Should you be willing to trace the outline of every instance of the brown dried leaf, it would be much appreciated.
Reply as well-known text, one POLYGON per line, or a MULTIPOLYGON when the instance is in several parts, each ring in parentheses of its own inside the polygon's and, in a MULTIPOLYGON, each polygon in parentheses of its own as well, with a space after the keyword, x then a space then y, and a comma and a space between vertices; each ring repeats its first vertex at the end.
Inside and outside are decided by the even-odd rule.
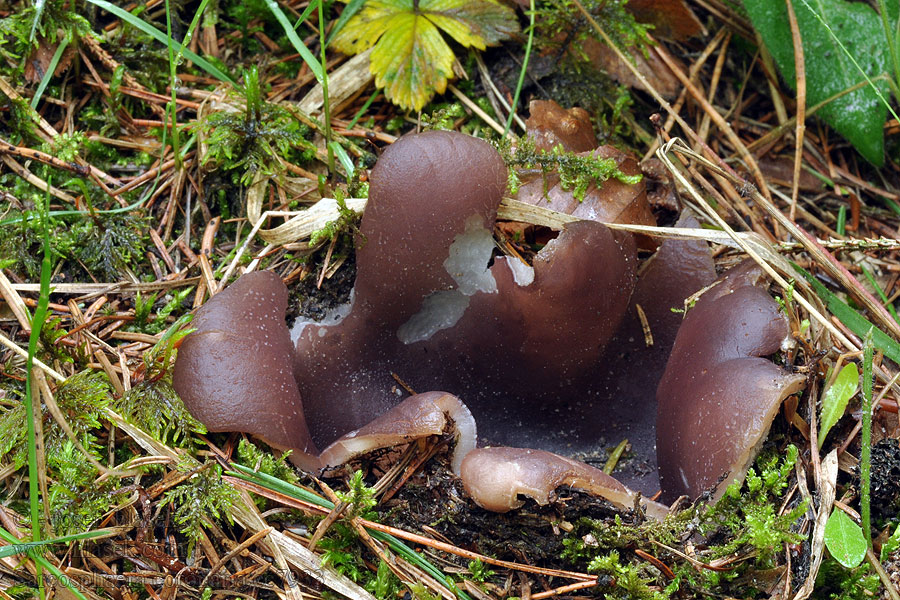
MULTIPOLYGON (((637 49, 627 50, 637 68, 651 85, 665 98, 674 98, 683 87, 668 67, 651 51, 646 57, 637 49)), ((645 89, 643 85, 638 81, 627 65, 622 62, 610 48, 598 41, 588 37, 584 42, 581 49, 595 67, 605 72, 611 77, 622 84, 639 89, 645 89)))
POLYGON ((565 109, 553 100, 532 100, 529 105, 530 116, 526 121, 527 135, 534 142, 536 149, 549 151, 561 144, 564 150, 572 152, 589 152, 598 146, 589 114, 584 108, 576 107, 565 109))
MULTIPOLYGON (((24 75, 27 83, 33 84, 37 84, 41 81, 50 65, 52 59, 57 49, 57 45, 51 45, 46 38, 42 38, 39 42, 38 46, 31 54, 26 62, 25 66, 24 75)), ((54 73, 55 76, 59 76, 68 69, 72 62, 75 50, 73 46, 69 46, 63 53, 54 73)))
POLYGON ((675 41, 684 41, 689 38, 703 33, 703 26, 697 17, 683 0, 629 0, 626 8, 641 23, 652 24, 654 28, 652 34, 658 39, 663 39, 675 41))

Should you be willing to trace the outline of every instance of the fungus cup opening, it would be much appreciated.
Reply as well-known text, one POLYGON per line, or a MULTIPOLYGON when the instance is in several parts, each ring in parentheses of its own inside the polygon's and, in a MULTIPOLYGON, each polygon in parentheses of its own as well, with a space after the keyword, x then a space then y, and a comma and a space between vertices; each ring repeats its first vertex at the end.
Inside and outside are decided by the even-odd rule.
MULTIPOLYGON (((493 225, 506 183, 506 169, 500 156, 486 142, 457 133, 432 132, 404 137, 386 150, 370 175, 370 197, 357 240, 357 274, 352 310, 337 325, 305 325, 292 349, 284 318, 286 292, 275 274, 247 274, 202 307, 176 361, 175 386, 190 410, 213 431, 245 431, 280 447, 294 448, 293 460, 308 471, 333 467, 368 451, 448 431, 457 439, 452 465, 477 503, 488 508, 513 507, 520 492, 544 503, 559 484, 583 487, 629 509, 637 496, 628 486, 652 494, 657 488, 656 444, 666 494, 699 493, 725 473, 741 477, 755 446, 762 440, 782 398, 799 385, 799 380, 760 356, 776 351, 787 335, 787 325, 764 290, 752 286, 751 276, 728 275, 691 309, 684 321, 672 309, 715 278, 714 266, 705 242, 666 240, 638 277, 634 239, 590 220, 571 223, 539 253, 530 269, 505 256, 491 260, 493 225), (594 452, 627 436, 638 455, 616 480, 580 462, 551 453, 594 452), (708 368, 762 391, 764 398, 749 412, 721 395, 735 386, 706 380, 685 365, 708 359, 715 364, 708 368), (720 300, 744 305, 743 297, 779 342, 764 336, 753 346, 747 323, 729 324, 707 308, 720 300), (734 438, 728 464, 696 456, 696 442, 722 439, 746 424, 755 433, 734 438), (399 400, 390 374, 396 373, 416 390, 445 389, 399 400), (696 336, 711 329, 737 332, 736 340, 704 343, 696 336), (544 450, 494 448, 470 452, 476 443, 517 446, 524 440, 544 450), (698 432, 697 426, 714 415, 724 432, 698 432), (643 326, 653 332, 653 345, 647 348, 643 326), (725 419, 716 403, 731 410, 732 420, 725 419), (496 496, 501 480, 511 487, 496 496)), ((660 519, 665 508, 650 502, 647 513, 660 519)), ((718 448, 704 445, 701 452, 724 457, 718 448)))

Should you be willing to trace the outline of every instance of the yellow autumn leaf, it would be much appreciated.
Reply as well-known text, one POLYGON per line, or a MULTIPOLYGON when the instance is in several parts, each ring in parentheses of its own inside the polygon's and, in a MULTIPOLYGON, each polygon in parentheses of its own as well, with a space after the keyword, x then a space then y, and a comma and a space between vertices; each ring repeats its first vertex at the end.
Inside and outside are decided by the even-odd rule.
POLYGON ((519 29, 513 10, 493 0, 370 0, 345 25, 333 41, 333 46, 340 51, 350 54, 362 52, 374 45, 370 66, 377 86, 384 88, 386 96, 393 102, 404 109, 420 110, 436 93, 443 93, 452 74, 454 53, 442 36, 441 30, 464 47, 473 47, 482 50, 489 45, 495 45, 519 29))
MULTIPOLYGON (((346 54, 355 54, 363 52, 371 47, 391 25, 391 20, 397 15, 397 0, 368 0, 357 14, 353 16, 333 40, 332 45, 340 51, 346 54)), ((407 0, 400 3, 407 4, 412 11, 412 0, 407 0)))

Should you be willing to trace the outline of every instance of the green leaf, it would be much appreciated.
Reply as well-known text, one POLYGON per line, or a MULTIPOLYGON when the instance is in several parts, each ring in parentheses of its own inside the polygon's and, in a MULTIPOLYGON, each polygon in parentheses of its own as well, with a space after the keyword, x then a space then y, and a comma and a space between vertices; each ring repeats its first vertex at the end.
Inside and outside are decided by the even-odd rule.
POLYGON ((900 525, 898 525, 894 532, 886 542, 882 546, 880 553, 880 561, 885 562, 892 553, 900 549, 900 525))
POLYGON ((846 568, 854 568, 860 565, 866 554, 867 545, 861 528, 841 510, 835 509, 829 517, 825 527, 825 544, 834 559, 846 568))
POLYGON ((419 110, 437 93, 443 93, 453 72, 454 53, 442 36, 441 30, 461 45, 483 50, 486 46, 497 44, 519 28, 512 9, 494 0, 420 0, 417 4, 412 0, 370 0, 353 16, 333 39, 334 47, 344 53, 353 54, 362 52, 374 46, 370 61, 370 70, 375 75, 376 85, 384 88, 386 97, 402 108, 419 110))
POLYGON ((823 394, 820 421, 820 431, 818 439, 818 448, 822 448, 824 440, 830 430, 843 415, 849 400, 858 392, 859 372, 855 363, 849 363, 843 367, 834 382, 823 394))
MULTIPOLYGON (((868 4, 841 0, 794 0, 793 5, 803 43, 806 75, 807 107, 817 104, 865 79, 853 59, 870 79, 889 70, 890 58, 880 18, 868 4), (830 25, 831 32, 821 21, 830 25)), ((886 105, 872 86, 867 86, 832 101, 816 113, 842 135, 871 163, 880 167, 884 161, 883 127, 886 117, 886 105)), ((793 87, 797 84, 792 39, 785 2, 770 0, 743 0, 752 22, 775 61, 783 77, 793 87)), ((887 86, 883 81, 876 84, 882 96, 887 96, 887 86)))

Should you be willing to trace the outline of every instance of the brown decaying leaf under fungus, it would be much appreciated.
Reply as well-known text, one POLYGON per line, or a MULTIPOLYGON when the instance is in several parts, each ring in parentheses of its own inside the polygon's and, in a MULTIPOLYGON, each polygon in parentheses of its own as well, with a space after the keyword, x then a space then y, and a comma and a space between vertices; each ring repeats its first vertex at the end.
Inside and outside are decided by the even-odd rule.
MULTIPOLYGON (((666 241, 636 281, 634 243, 629 237, 587 220, 569 225, 535 257, 533 268, 504 256, 491 260, 493 224, 507 177, 502 160, 486 142, 456 133, 431 132, 403 138, 387 149, 372 172, 369 203, 361 224, 357 255, 358 272, 350 314, 334 325, 309 324, 299 332, 292 364, 286 341, 284 288, 272 273, 247 274, 197 312, 197 331, 185 340, 176 364, 175 385, 190 410, 213 431, 247 431, 281 447, 294 448, 293 460, 306 469, 335 466, 353 455, 455 427, 459 442, 454 469, 475 437, 471 415, 454 396, 439 391, 399 401, 389 374, 395 371, 415 389, 447 389, 463 398, 480 426, 481 440, 496 444, 535 445, 560 452, 594 450, 602 443, 628 437, 637 453, 651 458, 624 478, 646 492, 657 488, 653 456, 655 413, 654 392, 681 318, 669 310, 713 278, 712 262, 704 243, 666 241), (636 304, 642 305, 656 342, 646 349, 636 304), (261 400, 275 405, 260 409, 261 400)), ((472 456, 499 456, 505 467, 482 465, 471 472, 529 471, 519 490, 543 503, 560 483, 586 487, 629 509, 635 494, 618 482, 572 465, 581 464, 545 453, 508 449, 472 456), (530 467, 539 461, 546 475, 535 479, 530 467)), ((666 453, 663 473, 684 471, 692 490, 714 482, 730 465, 694 465, 692 458, 666 453)), ((464 481, 478 503, 497 510, 503 502, 480 497, 478 476, 468 475, 464 481)), ((704 401, 709 395, 686 398, 692 391, 675 377, 679 396, 686 402, 704 401)), ((677 435, 696 435, 695 429, 676 429, 677 435)), ((690 348, 675 356, 704 354, 690 348)), ((661 509, 652 503, 647 510, 658 517, 661 509)), ((515 494, 510 494, 506 508, 516 505, 515 494)), ((681 422, 666 415, 661 422, 681 422)))
POLYGON ((584 108, 576 107, 565 109, 553 100, 532 100, 529 104, 529 116, 526 121, 527 133, 528 138, 532 140, 536 149, 550 151, 558 146, 562 146, 564 150, 571 152, 590 152, 598 146, 589 114, 584 108))
MULTIPOLYGON (((572 215, 579 218, 604 223, 623 223, 653 226, 657 224, 649 203, 644 183, 630 185, 614 179, 603 182, 601 186, 590 184, 581 199, 576 199, 571 190, 562 185, 559 174, 552 172, 544 174, 539 169, 519 172, 520 181, 516 200, 572 215)), ((580 108, 565 109, 553 100, 532 100, 529 105, 530 115, 526 122, 529 137, 537 150, 550 151, 557 147, 584 156, 614 160, 618 169, 629 176, 640 175, 641 169, 636 160, 629 154, 609 145, 597 146, 595 137, 588 113, 580 108)), ((637 241, 641 248, 655 250, 657 246, 652 238, 640 236, 637 241)))

